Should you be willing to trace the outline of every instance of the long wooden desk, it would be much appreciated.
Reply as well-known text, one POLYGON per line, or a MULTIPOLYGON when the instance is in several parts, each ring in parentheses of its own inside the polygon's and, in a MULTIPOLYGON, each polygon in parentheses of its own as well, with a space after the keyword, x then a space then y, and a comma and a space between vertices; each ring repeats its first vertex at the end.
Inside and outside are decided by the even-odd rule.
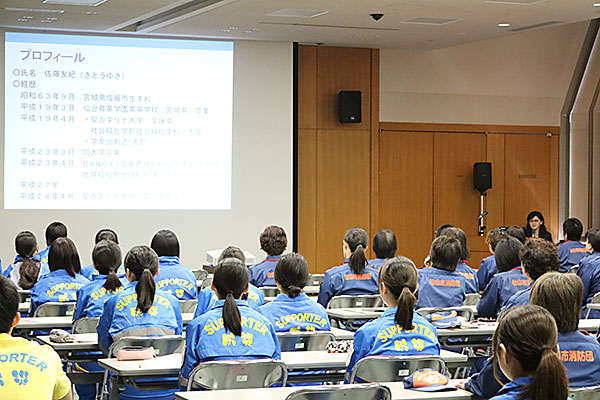
MULTIPOLYGON (((59 329, 71 329, 72 323, 72 316, 65 316, 63 317, 29 317, 21 318, 20 323, 14 328, 18 330, 48 330, 56 328, 59 329)), ((194 313, 183 313, 182 316, 183 324, 186 325, 193 319, 194 313)))

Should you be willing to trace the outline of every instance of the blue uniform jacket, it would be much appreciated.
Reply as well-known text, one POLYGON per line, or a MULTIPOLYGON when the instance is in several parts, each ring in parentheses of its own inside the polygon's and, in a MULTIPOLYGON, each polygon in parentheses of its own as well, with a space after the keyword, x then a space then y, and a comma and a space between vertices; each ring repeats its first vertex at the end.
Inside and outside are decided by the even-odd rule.
POLYGON ((577 331, 558 334, 558 341, 560 353, 560 357, 564 364, 566 369, 570 387, 579 387, 594 386, 600 384, 600 345, 595 338, 587 334, 577 331))
POLYGON ((512 296, 511 296, 502 308, 500 312, 505 312, 512 308, 516 306, 522 305, 526 305, 530 304, 529 299, 532 289, 533 281, 528 288, 521 290, 517 292, 512 296))
POLYGON ((488 317, 496 317, 501 309, 512 296, 519 291, 529 287, 529 281, 527 277, 523 272, 520 266, 509 271, 503 272, 493 276, 490 282, 486 288, 477 306, 477 311, 479 316, 488 317))
POLYGON ((382 316, 365 324, 355 333, 353 351, 347 370, 350 373, 357 362, 361 359, 369 356, 380 355, 439 355, 441 350, 436 329, 424 318, 416 312, 413 313, 413 329, 409 331, 404 330, 393 321, 397 307, 393 307, 385 310, 382 316))
POLYGON ((66 270, 57 270, 47 274, 39 279, 32 289, 31 294, 31 314, 42 304, 49 302, 76 302, 76 294, 78 290, 90 282, 84 277, 77 274, 75 278, 71 277, 66 270))
POLYGON ((236 300, 242 320, 242 336, 236 336, 224 328, 222 317, 224 300, 218 300, 213 309, 190 322, 186 329, 186 351, 183 365, 180 372, 180 384, 185 385, 192 371, 199 363, 214 360, 255 359, 265 358, 280 359, 281 355, 279 342, 272 324, 260 313, 250 308, 244 300, 236 300))
POLYGON ((504 385, 511 381, 504 375, 499 366, 494 360, 492 356, 485 360, 485 361, 481 370, 470 377, 470 379, 465 382, 465 389, 477 396, 488 399, 496 395, 504 385), (494 362, 496 366, 497 375, 501 382, 497 381, 494 375, 494 362))
POLYGON ((433 267, 418 269, 418 280, 419 282, 417 308, 430 307, 454 307, 461 306, 466 296, 466 279, 461 273, 443 270, 433 267))
POLYGON ((466 278, 466 293, 479 293, 479 285, 476 271, 469 266, 465 261, 461 261, 457 264, 456 271, 462 275, 466 278))
POLYGON ((94 318, 102 315, 104 309, 104 305, 107 300, 117 293, 123 291, 125 286, 129 284, 128 279, 121 278, 122 286, 114 291, 108 291, 103 287, 108 277, 105 275, 92 275, 92 282, 88 283, 77 291, 77 298, 75 311, 73 317, 73 321, 86 317, 94 318))
POLYGON ((582 259, 588 255, 586 248, 584 244, 578 241, 567 241, 560 244, 557 249, 560 262, 559 272, 567 272, 573 266, 578 264, 582 259))
POLYGON ((48 264, 48 254, 51 246, 47 246, 47 248, 41 251, 36 255, 39 259, 41 264, 40 274, 38 279, 47 274, 50 272, 48 264))
POLYGON ((334 296, 343 295, 372 295, 378 293, 378 270, 368 265, 365 268, 363 274, 355 274, 351 269, 346 259, 343 264, 339 266, 331 268, 325 272, 318 296, 318 303, 325 307, 334 296))
POLYGON ((163 256, 159 258, 159 274, 154 278, 158 289, 159 289, 172 294, 180 300, 198 299, 198 289, 195 276, 190 270, 180 264, 178 257, 171 257, 163 256))
POLYGON ((524 387, 525 386, 530 383, 534 379, 531 377, 520 377, 508 383, 501 388, 497 395, 492 398, 492 400, 518 400, 524 387))
POLYGON ((377 258, 369 260, 368 261, 368 265, 369 265, 378 270, 380 269, 387 259, 385 258, 377 258))
MULTIPOLYGON (((577 274, 582 280, 584 288, 583 291, 583 301, 584 305, 581 316, 585 317, 588 311, 587 305, 596 293, 600 292, 600 252, 595 252, 581 260, 577 274)), ((591 310, 588 318, 600 318, 600 311, 596 310, 591 310)))
MULTIPOLYGON (((82 268, 81 274, 91 281, 93 276, 95 276, 99 275, 99 273, 95 268, 93 264, 92 264, 82 268)), ((123 265, 121 265, 117 270, 117 274, 120 278, 125 277, 125 270, 123 265)))
POLYGON ((280 255, 278 256, 268 256, 265 260, 260 263, 254 265, 249 268, 250 278, 250 283, 256 287, 271 286, 276 286, 274 278, 274 272, 275 268, 281 257, 280 255))
POLYGON ((477 276, 479 287, 479 291, 482 292, 486 287, 493 276, 498 273, 496 265, 495 256, 491 254, 491 256, 484 258, 481 262, 480 267, 477 271, 477 276))
POLYGON ((271 302, 260 307, 260 311, 274 326, 276 332, 327 331, 331 330, 329 319, 326 311, 323 306, 310 299, 304 292, 295 298, 292 298, 284 294, 280 294, 271 302))
MULTIPOLYGON (((2 272, 2 275, 8 278, 20 288, 18 285, 20 278, 20 267, 22 263, 23 259, 21 256, 17 255, 13 263, 8 266, 6 270, 2 272)), ((31 259, 38 264, 38 268, 40 265, 40 259, 38 255, 31 257, 31 259)), ((39 274, 38 277, 39 280, 39 274)))
MULTIPOLYGON (((193 318, 195 318, 211 310, 215 305, 218 300, 216 293, 212 291, 211 286, 199 291, 197 307, 193 318)), ((247 302, 250 308, 260 312, 260 307, 265 304, 263 292, 251 284, 249 284, 249 288, 247 302)))

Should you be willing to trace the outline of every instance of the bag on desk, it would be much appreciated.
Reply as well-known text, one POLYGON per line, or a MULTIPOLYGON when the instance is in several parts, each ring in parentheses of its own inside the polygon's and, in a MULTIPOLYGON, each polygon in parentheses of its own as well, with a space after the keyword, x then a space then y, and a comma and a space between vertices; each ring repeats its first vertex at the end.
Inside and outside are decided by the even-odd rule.
POLYGON ((117 360, 121 361, 134 360, 146 360, 151 359, 155 357, 155 349, 152 347, 148 347, 146 348, 125 348, 117 350, 117 360))

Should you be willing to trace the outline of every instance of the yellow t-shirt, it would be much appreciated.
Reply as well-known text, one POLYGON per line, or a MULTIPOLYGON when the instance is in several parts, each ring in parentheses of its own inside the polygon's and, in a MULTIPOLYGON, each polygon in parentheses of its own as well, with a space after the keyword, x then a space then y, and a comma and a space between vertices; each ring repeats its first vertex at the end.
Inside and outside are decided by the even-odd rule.
POLYGON ((59 399, 69 394, 71 383, 63 370, 60 359, 56 352, 49 346, 43 346, 37 343, 20 338, 12 337, 4 332, 0 337, 0 398, 13 400, 26 399, 59 399))

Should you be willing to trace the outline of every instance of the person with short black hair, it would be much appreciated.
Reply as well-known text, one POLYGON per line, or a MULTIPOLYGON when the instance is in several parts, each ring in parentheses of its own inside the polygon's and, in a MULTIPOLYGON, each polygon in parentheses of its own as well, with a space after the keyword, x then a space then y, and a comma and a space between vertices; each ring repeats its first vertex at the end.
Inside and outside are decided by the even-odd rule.
POLYGON ((496 246, 500 240, 506 236, 506 232, 498 228, 494 228, 487 233, 486 240, 489 251, 491 255, 483 259, 480 264, 480 267, 477 271, 477 275, 479 290, 481 292, 485 289, 494 275, 498 273, 498 269, 496 268, 495 251, 496 246))
POLYGON ((580 261, 577 274, 581 279, 583 283, 583 309, 581 314, 582 318, 586 317, 589 310, 589 318, 600 318, 600 310, 588 309, 587 306, 595 295, 600 292, 600 230, 593 228, 586 232, 586 248, 591 253, 580 261))
POLYGON ((556 250, 551 242, 540 238, 531 238, 519 249, 519 257, 523 270, 529 281, 529 287, 514 294, 504 305, 502 312, 506 312, 513 307, 519 305, 525 305, 529 304, 529 298, 533 284, 539 277, 548 272, 558 271, 560 264, 556 250))
POLYGON ((303 256, 297 253, 291 253, 282 256, 275 269, 275 280, 281 293, 271 302, 260 307, 260 311, 273 325, 277 332, 297 332, 330 331, 331 327, 327 313, 323 306, 310 299, 303 290, 308 280, 309 275, 307 263, 303 256))
POLYGON ((479 293, 479 285, 476 271, 467 264, 470 257, 470 250, 467 243, 466 235, 463 230, 459 228, 452 227, 442 230, 441 235, 449 235, 456 238, 459 242, 461 246, 461 255, 455 271, 466 277, 466 293, 479 293))
MULTIPOLYGON (((103 228, 96 233, 94 241, 94 245, 98 244, 101 240, 109 240, 113 242, 118 245, 119 243, 117 233, 113 230, 109 228, 103 228)), ((95 268, 93 263, 83 268, 81 274, 91 281, 93 280, 93 276, 95 276, 99 274, 98 270, 95 268)), ((126 280, 124 266, 120 265, 117 270, 117 276, 126 280)))
POLYGON ((342 244, 342 248, 345 259, 342 265, 331 268, 325 272, 318 296, 318 303, 326 308, 329 302, 334 296, 345 295, 370 295, 378 293, 378 287, 377 283, 378 275, 378 270, 368 265, 365 252, 368 247, 368 235, 365 230, 358 228, 350 228, 345 234, 342 244))
POLYGON ((15 249, 17 253, 14 263, 10 265, 2 274, 10 279, 16 284, 19 289, 25 290, 29 290, 34 286, 38 279, 40 273, 41 265, 39 256, 34 254, 38 251, 37 239, 34 234, 28 231, 22 231, 15 237, 15 249))
POLYGON ((578 264, 587 254, 586 246, 581 241, 581 237, 583 233, 583 226, 580 220, 576 218, 568 218, 563 223, 564 242, 558 245, 558 253, 561 266, 558 272, 567 272, 572 267, 578 264))
POLYGON ((31 291, 31 314, 42 304, 48 302, 76 302, 76 291, 90 282, 88 279, 80 275, 81 269, 80 259, 75 245, 69 238, 61 237, 53 241, 48 254, 48 259, 49 273, 39 278, 38 282, 34 285, 31 291))
POLYGON ((375 252, 376 258, 371 260, 368 260, 368 264, 377 269, 380 269, 384 262, 388 259, 395 257, 397 249, 397 244, 396 237, 391 230, 384 229, 379 231, 373 238, 372 244, 373 246, 373 251, 375 252))
POLYGON ((442 235, 433 240, 430 250, 430 254, 432 266, 418 270, 419 285, 418 288, 418 301, 416 305, 417 309, 425 307, 453 307, 462 305, 466 295, 466 278, 455 270, 460 258, 462 249, 460 242, 455 237, 447 235, 442 235))
POLYGON ((288 244, 285 230, 278 226, 272 225, 266 227, 260 235, 259 240, 261 248, 267 254, 267 258, 261 262, 251 266, 249 270, 250 276, 250 283, 256 287, 271 286, 276 286, 274 278, 274 269, 282 254, 286 249, 288 244))
POLYGON ((70 381, 63 370, 61 361, 58 355, 50 346, 37 344, 39 343, 11 336, 12 330, 19 322, 21 317, 18 311, 20 298, 15 285, 6 277, 0 276, 0 337, 0 391, 3 399, 21 400, 38 399, 68 400, 72 398, 70 381))
POLYGON ((547 231, 544 218, 540 211, 531 211, 527 216, 527 223, 524 229, 526 237, 531 238, 541 238, 551 242, 553 241, 551 233, 547 231))
POLYGON ((525 234, 525 231, 521 226, 513 225, 506 230, 506 234, 513 237, 517 239, 523 243, 524 245, 527 239, 527 238, 525 234))
POLYGON ((48 264, 48 257, 51 246, 54 240, 58 238, 67 238, 67 229, 66 225, 61 222, 56 221, 49 224, 45 230, 46 248, 38 253, 37 256, 39 257, 41 265, 40 272, 38 279, 50 272, 48 264))
POLYGON ((180 300, 198 299, 198 288, 194 273, 181 264, 179 259, 180 251, 180 247, 178 239, 174 232, 165 229, 157 232, 152 239, 150 247, 156 252, 159 258, 159 266, 160 272, 155 278, 157 288, 172 294, 180 300))
MULTIPOLYGON (((194 316, 195 318, 211 310, 215 305, 218 300, 217 294, 213 291, 211 286, 207 286, 198 293, 198 301, 194 316)), ((241 299, 246 300, 249 306, 259 312, 261 306, 265 303, 263 291, 251 284, 249 284, 249 291, 241 299)), ((245 266, 245 257, 243 251, 239 248, 235 246, 229 246, 224 249, 219 257, 218 262, 220 262, 228 258, 234 258, 240 260, 245 266)))
POLYGON ((199 364, 205 361, 221 360, 262 359, 266 358, 281 359, 281 353, 278 339, 274 328, 267 318, 258 312, 250 308, 246 302, 240 298, 248 291, 249 277, 248 269, 239 259, 229 258, 219 262, 215 270, 211 286, 219 298, 213 309, 191 321, 186 327, 186 349, 184 362, 179 375, 179 381, 182 388, 186 387, 192 370, 199 364), (242 321, 252 321, 252 323, 242 323, 242 321))

